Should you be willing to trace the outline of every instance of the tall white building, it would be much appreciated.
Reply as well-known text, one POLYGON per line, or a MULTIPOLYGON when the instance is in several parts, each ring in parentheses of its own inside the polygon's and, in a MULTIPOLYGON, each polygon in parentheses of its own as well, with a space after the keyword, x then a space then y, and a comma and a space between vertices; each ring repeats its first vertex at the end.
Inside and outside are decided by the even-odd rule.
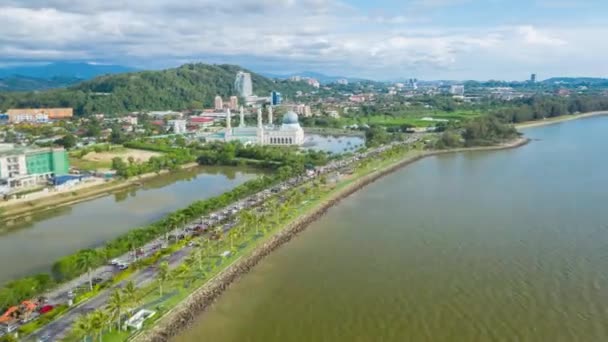
POLYGON ((222 98, 218 95, 217 95, 214 100, 214 104, 215 110, 222 110, 223 108, 223 102, 222 98))
POLYGON ((242 71, 239 71, 236 76, 235 83, 235 90, 241 97, 246 98, 252 96, 253 94, 251 75, 250 73, 246 73, 242 71))
POLYGON ((186 120, 169 120, 169 124, 173 129, 173 133, 176 134, 182 134, 187 133, 187 124, 186 120))

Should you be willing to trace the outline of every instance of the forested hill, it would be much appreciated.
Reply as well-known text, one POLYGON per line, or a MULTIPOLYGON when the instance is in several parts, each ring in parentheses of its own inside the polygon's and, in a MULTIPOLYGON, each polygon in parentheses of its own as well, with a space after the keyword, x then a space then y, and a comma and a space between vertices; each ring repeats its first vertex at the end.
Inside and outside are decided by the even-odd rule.
MULTIPOLYGON (((237 72, 246 69, 233 65, 188 64, 177 68, 158 71, 147 71, 101 76, 65 89, 59 89, 40 92, 18 93, 8 93, 0 94, 0 111, 15 107, 74 107, 76 115, 86 115, 94 113, 120 114, 133 111, 158 110, 180 110, 194 108, 211 107, 215 96, 219 95, 225 98, 235 94, 233 87, 237 72)), ((268 96, 271 90, 281 91, 284 96, 291 97, 299 90, 308 91, 313 89, 304 82, 275 81, 251 72, 254 95, 268 96)))

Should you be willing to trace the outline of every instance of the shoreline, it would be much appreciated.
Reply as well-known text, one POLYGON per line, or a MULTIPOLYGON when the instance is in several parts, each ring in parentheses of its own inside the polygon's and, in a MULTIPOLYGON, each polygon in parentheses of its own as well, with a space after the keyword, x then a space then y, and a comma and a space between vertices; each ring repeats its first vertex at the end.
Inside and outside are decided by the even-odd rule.
MULTIPOLYGON (((0 205, 0 222, 7 223, 17 220, 26 218, 39 213, 96 199, 131 187, 138 186, 141 182, 155 178, 169 173, 168 169, 157 173, 149 173, 138 176, 131 179, 106 182, 101 184, 94 184, 88 187, 84 187, 62 192, 55 193, 51 193, 47 196, 34 199, 30 201, 24 200, 13 203, 4 203, 4 205, 0 205)), ((200 165, 196 163, 190 163, 181 166, 179 170, 188 170, 200 165)))
POLYGON ((581 119, 598 116, 608 115, 608 111, 596 111, 594 112, 590 112, 578 114, 568 114, 548 119, 532 121, 528 121, 516 124, 515 125, 515 129, 524 129, 554 124, 564 122, 581 119))
POLYGON ((254 249, 250 254, 241 257, 202 286, 195 290, 183 301, 159 319, 156 325, 129 339, 133 341, 167 341, 189 327, 204 314, 223 293, 242 276, 250 271, 268 255, 290 241, 321 217, 330 209, 348 197, 387 175, 425 158, 438 155, 474 151, 493 151, 517 148, 531 142, 528 138, 521 137, 516 140, 498 145, 425 152, 416 155, 408 156, 387 166, 381 170, 377 170, 365 175, 330 195, 309 211, 288 224, 267 241, 254 249))

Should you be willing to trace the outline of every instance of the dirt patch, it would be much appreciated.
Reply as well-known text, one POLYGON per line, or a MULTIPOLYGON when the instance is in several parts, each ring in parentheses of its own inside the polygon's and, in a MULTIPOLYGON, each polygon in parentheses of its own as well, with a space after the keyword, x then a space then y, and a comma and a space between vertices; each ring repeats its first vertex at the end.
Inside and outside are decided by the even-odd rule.
POLYGON ((133 158, 134 162, 139 163, 146 162, 152 157, 163 155, 161 153, 149 151, 132 149, 125 148, 114 151, 104 152, 99 153, 95 152, 91 152, 82 157, 82 159, 87 161, 107 163, 111 162, 115 157, 120 157, 126 162, 128 162, 129 158, 133 158))

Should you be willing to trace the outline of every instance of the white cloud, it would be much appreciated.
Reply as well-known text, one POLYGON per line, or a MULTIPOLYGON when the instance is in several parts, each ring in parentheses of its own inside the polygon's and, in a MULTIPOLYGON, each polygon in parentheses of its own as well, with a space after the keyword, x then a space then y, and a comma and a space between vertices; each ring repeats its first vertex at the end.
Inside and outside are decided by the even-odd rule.
POLYGON ((557 47, 562 46, 567 44, 567 42, 561 39, 538 30, 532 26, 520 26, 517 30, 520 35, 524 41, 528 44, 535 45, 540 45, 553 47, 557 47))
MULTIPOLYGON (((559 29, 527 25, 483 28, 478 27, 448 28, 427 18, 398 12, 387 14, 368 14, 336 0, 202 0, 185 1, 165 0, 130 1, 84 0, 76 2, 69 0, 0 0, 0 63, 4 64, 18 60, 80 59, 85 61, 136 63, 143 65, 158 64, 168 65, 198 60, 256 65, 269 71, 273 68, 300 70, 309 68, 378 78, 391 77, 401 73, 405 76, 469 73, 473 77, 479 77, 480 64, 517 63, 523 68, 534 67, 538 61, 554 61, 573 51, 598 46, 590 40, 579 40, 576 30, 559 29)), ((459 0, 417 1, 428 6, 446 6, 467 2, 459 0)), ((586 32, 588 38, 599 37, 602 30, 586 32)))

